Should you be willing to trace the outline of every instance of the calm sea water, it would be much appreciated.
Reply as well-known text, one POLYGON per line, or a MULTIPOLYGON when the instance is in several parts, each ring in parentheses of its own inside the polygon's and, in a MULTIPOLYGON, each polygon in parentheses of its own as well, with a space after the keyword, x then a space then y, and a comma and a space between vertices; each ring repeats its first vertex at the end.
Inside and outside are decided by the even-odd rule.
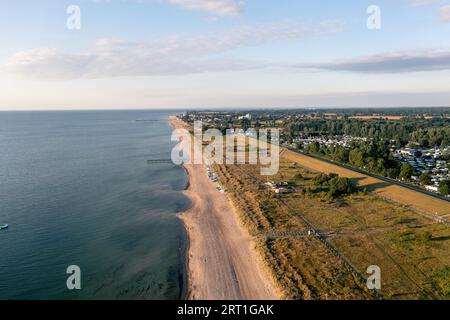
POLYGON ((175 214, 187 207, 190 201, 180 193, 187 181, 182 168, 169 164, 147 165, 147 159, 169 158, 173 145, 170 141, 171 129, 167 122, 168 113, 159 111, 90 111, 82 112, 0 112, 0 224, 9 223, 10 229, 0 231, 0 299, 177 299, 180 295, 180 278, 183 262, 183 229, 175 214), (82 291, 69 291, 66 286, 68 265, 77 265, 81 268, 82 291))

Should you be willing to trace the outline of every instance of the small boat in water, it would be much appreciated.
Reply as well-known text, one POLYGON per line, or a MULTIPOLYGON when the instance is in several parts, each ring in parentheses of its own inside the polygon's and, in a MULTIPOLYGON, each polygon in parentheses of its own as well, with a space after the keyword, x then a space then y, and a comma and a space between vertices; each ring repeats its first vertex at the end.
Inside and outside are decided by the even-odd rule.
POLYGON ((9 225, 7 224, 2 224, 4 225, 0 225, 0 230, 8 229, 9 227, 9 225))

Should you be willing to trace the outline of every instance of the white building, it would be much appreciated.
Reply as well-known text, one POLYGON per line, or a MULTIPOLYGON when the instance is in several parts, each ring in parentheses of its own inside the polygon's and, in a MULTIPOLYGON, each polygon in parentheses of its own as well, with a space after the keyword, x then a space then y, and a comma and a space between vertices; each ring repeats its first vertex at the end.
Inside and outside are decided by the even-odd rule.
POLYGON ((433 192, 438 192, 439 190, 440 189, 436 186, 430 185, 428 185, 424 188, 426 188, 426 190, 433 192))

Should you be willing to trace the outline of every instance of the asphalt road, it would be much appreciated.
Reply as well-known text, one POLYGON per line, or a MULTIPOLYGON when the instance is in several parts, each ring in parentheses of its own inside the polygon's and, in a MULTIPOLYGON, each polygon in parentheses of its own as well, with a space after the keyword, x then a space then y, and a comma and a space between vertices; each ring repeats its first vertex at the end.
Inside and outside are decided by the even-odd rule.
POLYGON ((307 156, 311 157, 318 160, 342 167, 342 168, 346 169, 362 174, 393 184, 418 192, 425 194, 429 196, 450 202, 450 198, 442 195, 431 192, 421 188, 417 187, 395 180, 378 175, 340 163, 307 153, 296 150, 292 148, 285 148, 293 152, 307 156))

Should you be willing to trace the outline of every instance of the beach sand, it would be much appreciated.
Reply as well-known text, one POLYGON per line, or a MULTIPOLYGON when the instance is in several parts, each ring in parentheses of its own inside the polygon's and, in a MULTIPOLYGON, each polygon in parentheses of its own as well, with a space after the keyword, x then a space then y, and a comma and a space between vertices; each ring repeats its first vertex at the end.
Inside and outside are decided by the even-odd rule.
MULTIPOLYGON (((238 215, 226 194, 220 192, 215 189, 216 185, 208 178, 205 165, 184 165, 189 177, 189 187, 185 192, 192 202, 191 208, 180 215, 188 234, 189 243, 187 257, 188 285, 186 298, 192 300, 270 300, 279 299, 280 295, 273 280, 266 271, 255 249, 253 239, 240 224, 238 215)), ((170 123, 174 128, 185 128, 186 124, 177 118, 171 116, 170 123)))

